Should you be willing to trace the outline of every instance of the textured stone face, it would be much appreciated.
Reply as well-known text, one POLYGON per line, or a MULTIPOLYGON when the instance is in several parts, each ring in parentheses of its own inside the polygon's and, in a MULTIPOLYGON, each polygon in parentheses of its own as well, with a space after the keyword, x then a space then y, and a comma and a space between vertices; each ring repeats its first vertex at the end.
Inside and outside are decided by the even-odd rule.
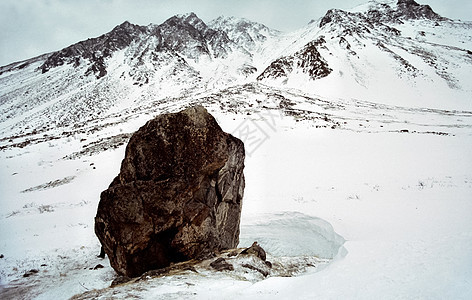
POLYGON ((196 106, 178 113, 161 115, 147 123, 132 136, 127 147, 119 175, 115 178, 108 189, 102 192, 95 221, 95 232, 109 257, 112 266, 120 275, 137 276, 148 270, 164 267, 173 262, 205 257, 213 252, 236 247, 239 241, 239 226, 244 186, 244 145, 240 140, 222 131, 214 118, 202 106, 196 106))

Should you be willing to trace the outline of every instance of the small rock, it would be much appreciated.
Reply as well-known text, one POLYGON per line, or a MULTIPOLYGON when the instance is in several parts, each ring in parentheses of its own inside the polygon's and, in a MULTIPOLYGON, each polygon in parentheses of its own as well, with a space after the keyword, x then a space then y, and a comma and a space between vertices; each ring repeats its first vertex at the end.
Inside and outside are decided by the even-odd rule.
POLYGON ((104 248, 102 245, 100 252, 100 254, 96 257, 101 258, 103 258, 101 259, 105 258, 105 253, 104 248))
POLYGON ((215 252, 206 250, 203 251, 203 252, 199 254, 196 258, 199 260, 205 260, 213 258, 216 256, 215 252))
POLYGON ((228 257, 233 257, 238 255, 239 253, 239 251, 238 250, 235 250, 231 251, 228 255, 228 257))
POLYGON ((145 280, 165 274, 169 273, 171 269, 170 267, 166 267, 166 268, 157 269, 148 271, 144 273, 140 276, 138 280, 145 280))
POLYGON ((220 257, 220 258, 217 259, 210 264, 211 267, 218 271, 223 271, 227 270, 229 271, 233 271, 234 269, 233 265, 230 264, 225 261, 225 259, 220 257))
POLYGON ((32 269, 28 271, 22 276, 24 277, 28 277, 35 274, 39 272, 40 271, 36 269, 32 269))
POLYGON ((0 254, 0 258, 4 258, 4 255, 2 254, 0 254))
POLYGON ((101 264, 97 264, 93 269, 94 270, 100 269, 105 267, 101 264))
POLYGON ((112 281, 111 286, 112 287, 122 284, 123 284, 130 281, 131 279, 130 277, 124 276, 120 276, 118 277, 112 281))
POLYGON ((46 267, 48 265, 46 264, 41 264, 41 267, 46 267))
POLYGON ((182 269, 186 271, 191 271, 195 273, 199 273, 198 272, 195 268, 196 267, 190 266, 186 266, 182 269))
POLYGON ((268 272, 254 266, 247 264, 243 264, 242 266, 249 269, 256 271, 260 273, 265 277, 266 277, 270 274, 268 272))
POLYGON ((263 248, 259 246, 257 242, 254 242, 251 247, 247 248, 240 253, 243 254, 247 254, 254 255, 257 257, 258 257, 264 261, 266 261, 266 253, 264 249, 263 248))

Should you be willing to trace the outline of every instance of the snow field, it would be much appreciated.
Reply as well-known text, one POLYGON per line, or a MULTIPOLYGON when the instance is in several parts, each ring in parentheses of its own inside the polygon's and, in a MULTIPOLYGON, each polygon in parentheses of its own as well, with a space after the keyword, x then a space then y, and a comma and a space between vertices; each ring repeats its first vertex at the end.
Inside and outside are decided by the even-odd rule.
MULTIPOLYGON (((241 247, 249 246, 256 239, 271 256, 300 258, 307 254, 335 260, 292 278, 269 278, 260 282, 252 283, 220 274, 169 276, 115 290, 117 299, 133 295, 141 298, 176 299, 180 297, 214 299, 291 298, 302 299, 320 298, 389 299, 408 298, 441 299, 445 298, 466 299, 472 295, 471 284, 472 256, 466 251, 472 247, 472 222, 469 217, 472 210, 472 159, 469 154, 472 138, 464 128, 448 128, 455 136, 369 131, 318 129, 306 122, 295 122, 293 118, 280 116, 274 120, 276 128, 271 129, 264 117, 214 113, 223 130, 237 135, 242 133, 235 130, 243 122, 264 129, 268 137, 246 157, 246 185, 241 224, 241 247)), ((93 232, 93 221, 100 194, 117 174, 124 154, 124 147, 70 160, 60 158, 81 148, 80 139, 65 139, 2 151, 1 168, 2 209, 0 253, 5 256, 0 262, 2 283, 27 289, 38 299, 65 298, 94 289, 107 288, 115 274, 106 260, 97 259, 99 244, 93 232), (39 275, 22 279, 23 274, 33 268, 39 269, 39 275), (73 178, 54 187, 44 184, 65 178, 73 178), (106 267, 98 270, 89 270, 99 263, 106 267)), ((138 129, 137 119, 118 127, 128 130, 138 129)), ((438 116, 438 120, 446 120, 450 116, 438 116)))
POLYGON ((243 212, 299 211, 305 214, 319 217, 331 223, 335 231, 345 238, 347 255, 331 264, 321 272, 295 278, 273 278, 256 284, 237 296, 249 299, 256 295, 264 299, 293 297, 297 299, 309 299, 313 298, 332 299, 348 298, 353 299, 446 299, 468 299, 472 294, 472 256, 466 251, 472 247, 472 222, 469 217, 472 210, 472 187, 471 180, 472 160, 468 154, 472 141, 470 137, 446 137, 382 133, 374 134, 321 130, 311 135, 311 130, 295 129, 271 137, 247 162, 246 177, 248 182, 256 182, 247 186, 243 212))

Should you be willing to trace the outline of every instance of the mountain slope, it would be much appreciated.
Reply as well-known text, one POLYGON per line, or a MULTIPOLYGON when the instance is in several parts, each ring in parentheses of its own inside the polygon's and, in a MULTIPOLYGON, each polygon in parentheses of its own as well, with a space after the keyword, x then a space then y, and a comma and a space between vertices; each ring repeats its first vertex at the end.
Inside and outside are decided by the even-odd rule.
MULTIPOLYGON (((289 74, 284 74, 284 83, 291 87, 299 87, 320 94, 339 97, 363 99, 381 103, 450 108, 466 107, 470 109, 471 105, 469 96, 472 92, 472 85, 466 74, 472 72, 471 39, 472 23, 456 22, 439 16, 428 6, 422 6, 413 1, 400 1, 396 4, 372 2, 351 12, 333 9, 327 12, 325 16, 317 21, 313 21, 300 35, 312 31, 304 47, 322 37, 327 42, 317 50, 321 57, 333 71, 330 75, 315 79, 308 76, 300 76, 300 73, 309 73, 306 67, 300 67, 295 63, 291 63, 289 74), (419 99, 421 95, 430 99, 419 99)), ((270 75, 257 78, 268 84, 280 84, 279 75, 280 63, 275 62, 263 72, 270 75)), ((300 56, 294 51, 294 57, 300 56)))

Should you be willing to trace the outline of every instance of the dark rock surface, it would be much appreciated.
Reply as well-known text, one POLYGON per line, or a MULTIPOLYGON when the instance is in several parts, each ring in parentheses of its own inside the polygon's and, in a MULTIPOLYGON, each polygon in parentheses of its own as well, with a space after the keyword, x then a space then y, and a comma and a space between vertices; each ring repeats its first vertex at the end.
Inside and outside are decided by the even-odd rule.
POLYGON ((96 38, 88 39, 72 45, 61 50, 53 53, 46 60, 41 67, 42 73, 46 73, 51 69, 55 67, 70 63, 76 66, 81 65, 81 59, 85 59, 90 61, 91 65, 86 74, 94 73, 98 79, 107 75, 105 59, 112 56, 113 52, 126 48, 128 46, 142 34, 146 32, 145 27, 132 24, 126 21, 120 25, 116 26, 112 31, 96 38))
POLYGON ((434 12, 432 8, 428 5, 421 5, 413 0, 398 0, 397 5, 391 5, 384 3, 379 3, 373 2, 369 10, 364 13, 360 12, 349 12, 337 9, 330 9, 320 21, 319 26, 321 28, 328 24, 332 26, 340 26, 358 34, 362 35, 370 33, 376 29, 380 28, 386 31, 392 31, 391 33, 397 35, 401 34, 386 24, 401 24, 405 20, 410 20, 425 19, 437 21, 443 21, 447 19, 434 12))
POLYGON ((40 272, 39 271, 38 269, 32 269, 28 271, 23 274, 23 277, 29 277, 40 272))
POLYGON ((87 61, 89 66, 86 72, 86 76, 94 73, 98 80, 108 74, 107 61, 116 51, 124 49, 134 43, 138 45, 137 49, 144 48, 144 51, 138 51, 130 60, 136 60, 138 65, 142 65, 147 52, 151 52, 153 61, 159 60, 160 56, 169 53, 183 59, 180 55, 198 60, 202 56, 217 58, 226 58, 235 48, 243 49, 230 39, 224 31, 211 29, 193 13, 185 15, 177 15, 170 18, 160 25, 141 26, 132 24, 127 21, 117 26, 111 31, 98 37, 79 42, 63 49, 49 54, 46 60, 40 67, 41 71, 45 73, 54 68, 66 64, 72 64, 75 68, 87 61), (143 41, 155 40, 154 49, 150 48, 149 44, 143 45, 143 41))
POLYGON ((213 252, 236 247, 239 241, 239 227, 244 185, 244 145, 240 140, 222 131, 214 118, 201 105, 177 113, 161 115, 141 127, 130 139, 119 175, 115 178, 108 189, 102 192, 95 221, 95 232, 103 246, 112 266, 120 275, 137 276, 148 270, 166 267, 172 262, 183 261, 194 258, 208 258, 213 252))
POLYGON ((398 8, 398 15, 403 17, 407 19, 422 19, 439 20, 443 20, 444 18, 437 14, 432 9, 429 5, 419 5, 416 1, 412 0, 398 0, 397 6, 398 8))
POLYGON ((304 46, 303 48, 292 55, 279 58, 271 63, 256 79, 260 81, 269 78, 289 77, 287 76, 294 71, 294 67, 301 69, 304 73, 308 75, 310 79, 315 80, 328 76, 332 71, 327 62, 321 55, 317 48, 321 48, 325 42, 324 38, 321 37, 316 40, 312 41, 304 46))
POLYGON ((211 263, 210 262, 210 266, 214 269, 218 271, 233 271, 234 269, 233 265, 227 263, 225 259, 221 257, 220 257, 211 263))
POLYGON ((240 253, 243 254, 250 254, 255 256, 259 258, 264 261, 266 261, 266 253, 264 249, 256 242, 254 242, 251 246, 251 247, 245 249, 240 253))

